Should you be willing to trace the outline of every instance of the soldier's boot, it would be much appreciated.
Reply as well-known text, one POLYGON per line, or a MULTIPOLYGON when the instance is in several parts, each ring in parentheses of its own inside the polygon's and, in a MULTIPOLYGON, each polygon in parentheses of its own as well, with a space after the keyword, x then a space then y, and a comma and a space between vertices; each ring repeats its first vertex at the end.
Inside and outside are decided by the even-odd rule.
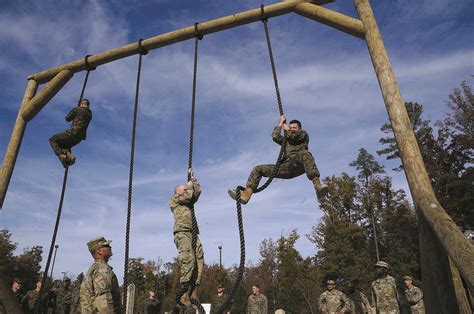
MULTIPOLYGON (((240 192, 240 199, 242 204, 247 204, 251 197, 253 193, 253 189, 249 187, 248 187, 244 189, 246 190, 240 192)), ((237 193, 236 189, 232 189, 228 190, 228 193, 231 198, 235 200, 237 199, 237 193)))
POLYGON ((317 177, 312 180, 312 181, 316 191, 317 197, 320 198, 326 196, 329 191, 328 187, 326 184, 322 183, 318 177, 317 177))
POLYGON ((58 154, 57 156, 64 168, 66 168, 68 165, 68 159, 66 154, 62 153, 58 154))
POLYGON ((76 157, 69 151, 68 150, 66 154, 67 158, 67 162, 69 166, 73 165, 75 163, 76 159, 76 157))

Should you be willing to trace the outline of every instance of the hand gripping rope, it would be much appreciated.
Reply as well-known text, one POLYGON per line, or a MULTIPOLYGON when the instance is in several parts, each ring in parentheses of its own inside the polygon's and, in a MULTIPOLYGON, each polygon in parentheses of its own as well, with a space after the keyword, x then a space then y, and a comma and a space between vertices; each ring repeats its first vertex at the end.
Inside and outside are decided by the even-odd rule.
MULTIPOLYGON (((55 225, 49 250, 48 257, 44 272, 43 271, 42 284, 39 296, 36 300, 35 305, 35 313, 40 313, 43 309, 44 304, 40 301, 43 300, 43 295, 46 288, 46 281, 49 270, 50 265, 53 251, 56 241, 60 221, 67 182, 69 166, 66 166, 65 168, 62 187, 55 225)), ((87 70, 83 84, 79 98, 78 103, 79 105, 83 98, 87 84, 89 75, 89 72, 96 69, 89 64, 88 59, 91 55, 85 55, 84 62, 87 70)))
POLYGON ((122 313, 125 313, 127 302, 128 273, 129 259, 130 222, 131 218, 132 201, 133 183, 134 159, 135 147, 137 114, 138 108, 139 90, 141 73, 142 61, 142 57, 148 53, 146 49, 142 47, 142 38, 138 42, 138 49, 139 59, 137 72, 136 89, 134 105, 134 110, 132 128, 132 138, 131 142, 130 163, 129 178, 128 193, 127 216, 126 227, 125 248, 124 271, 123 289, 122 308, 122 313))

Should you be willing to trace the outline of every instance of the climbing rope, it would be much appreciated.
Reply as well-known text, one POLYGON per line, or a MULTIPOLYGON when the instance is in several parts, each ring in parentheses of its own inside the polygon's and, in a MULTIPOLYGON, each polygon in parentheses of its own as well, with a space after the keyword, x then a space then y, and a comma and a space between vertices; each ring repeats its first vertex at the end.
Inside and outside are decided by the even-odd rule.
MULTIPOLYGON (((264 9, 264 5, 261 5, 261 21, 263 22, 268 50, 269 54, 272 71, 277 100, 278 107, 280 116, 284 114, 282 102, 279 87, 275 64, 270 38, 268 26, 268 17, 265 13, 264 9)), ((275 166, 271 174, 263 185, 254 190, 253 193, 257 193, 261 192, 267 188, 271 183, 277 174, 280 167, 281 163, 284 158, 284 148, 286 144, 286 138, 287 137, 283 136, 281 147, 275 166)))
MULTIPOLYGON (((190 129, 189 140, 188 163, 188 169, 192 168, 194 135, 195 123, 196 90, 197 80, 197 73, 198 55, 199 41, 203 39, 203 35, 198 31, 198 23, 194 23, 194 38, 195 36, 194 55, 193 80, 192 91, 192 103, 191 112, 190 129)), ((180 301, 184 293, 188 293, 192 304, 197 306, 200 313, 205 313, 205 311, 198 299, 191 298, 192 294, 196 287, 195 281, 191 281, 189 289, 183 287, 176 293, 176 303, 183 308, 184 304, 180 301)), ((194 208, 194 204, 190 206, 192 225, 192 252, 196 256, 197 239, 199 232, 199 230, 194 208)), ((194 273, 191 279, 194 279, 197 271, 197 259, 195 257, 194 273)), ((187 180, 191 181, 191 173, 188 172, 187 180)))
POLYGON ((127 300, 128 275, 129 257, 130 226, 132 203, 133 182, 134 162, 135 145, 136 135, 136 127, 138 106, 139 92, 142 62, 142 57, 148 53, 146 49, 142 47, 142 38, 138 42, 138 49, 139 59, 137 72, 136 89, 134 105, 134 110, 132 128, 132 136, 131 145, 130 162, 129 179, 128 192, 127 215, 126 227, 125 248, 124 273, 124 277, 123 284, 124 289, 122 301, 122 312, 124 313, 126 308, 127 300))
MULTIPOLYGON (((59 227, 63 204, 67 182, 69 166, 66 166, 64 173, 62 188, 57 214, 55 225, 49 250, 48 257, 42 279, 42 283, 39 295, 35 302, 35 313, 41 313, 43 306, 42 301, 44 292, 46 288, 46 284, 47 274, 48 274, 54 248, 59 227)), ((84 95, 86 88, 90 71, 97 69, 89 64, 88 59, 91 55, 85 55, 84 62, 87 70, 86 74, 78 101, 78 105, 79 105, 84 95)))
POLYGON ((237 192, 236 197, 237 210, 238 222, 239 233, 240 243, 240 262, 238 271, 236 279, 230 293, 222 306, 218 309, 216 313, 223 313, 228 310, 229 310, 234 300, 233 300, 242 280, 245 267, 245 254, 246 256, 245 247, 245 240, 243 224, 241 206, 241 193, 242 187, 238 187, 236 191, 237 192))

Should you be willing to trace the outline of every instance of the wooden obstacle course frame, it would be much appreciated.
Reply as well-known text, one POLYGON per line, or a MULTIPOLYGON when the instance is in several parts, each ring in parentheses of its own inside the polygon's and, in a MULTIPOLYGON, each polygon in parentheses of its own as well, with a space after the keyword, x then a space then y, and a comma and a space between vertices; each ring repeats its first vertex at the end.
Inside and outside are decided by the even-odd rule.
MULTIPOLYGON (((474 246, 466 239, 457 226, 438 201, 431 186, 414 133, 411 128, 409 118, 379 30, 375 18, 368 0, 354 0, 360 20, 319 6, 334 0, 316 0, 312 1, 290 0, 265 6, 265 14, 270 18, 293 12, 324 24, 359 38, 365 39, 387 110, 413 199, 418 211, 418 217, 436 237, 426 233, 426 228, 420 228, 420 242, 435 240, 444 251, 461 275, 469 289, 474 292, 474 246)), ((26 89, 5 155, 0 173, 0 209, 3 204, 27 123, 36 116, 39 112, 70 79, 76 73, 87 69, 86 60, 82 59, 30 75, 26 89), (37 95, 36 92, 38 85, 48 83, 37 95)), ((259 8, 224 17, 199 24, 199 33, 205 35, 259 21, 262 15, 259 8)), ((151 50, 194 38, 195 30, 194 25, 188 27, 143 40, 142 45, 144 49, 151 50)), ((95 67, 140 53, 137 42, 91 56, 88 60, 90 66, 95 67)), ((425 292, 436 298, 437 291, 429 286, 443 284, 442 279, 433 278, 433 282, 425 287, 425 292)), ((430 271, 429 263, 422 263, 423 272, 430 271)), ((429 251, 425 252, 435 259, 437 253, 429 251)))

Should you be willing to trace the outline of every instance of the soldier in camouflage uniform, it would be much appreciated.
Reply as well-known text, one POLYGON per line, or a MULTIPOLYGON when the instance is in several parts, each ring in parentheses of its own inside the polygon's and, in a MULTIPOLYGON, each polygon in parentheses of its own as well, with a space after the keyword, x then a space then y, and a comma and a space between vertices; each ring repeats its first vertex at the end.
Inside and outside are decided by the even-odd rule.
POLYGON ((50 144, 54 152, 58 157, 64 167, 71 165, 75 163, 75 158, 71 152, 71 148, 79 143, 83 140, 86 140, 87 128, 92 118, 92 113, 89 107, 89 101, 86 99, 82 99, 77 107, 73 108, 65 118, 68 122, 72 121, 71 127, 63 132, 56 134, 49 139, 50 144))
POLYGON ((107 263, 109 259, 113 254, 110 245, 111 241, 107 240, 103 237, 98 237, 89 241, 87 244, 89 250, 94 259, 93 263, 84 277, 80 291, 80 300, 82 313, 102 313, 119 314, 121 308, 119 288, 117 278, 112 269, 107 263))
POLYGON ((350 309, 350 301, 344 293, 340 291, 335 288, 335 280, 327 280, 327 290, 320 295, 319 300, 319 310, 324 314, 340 314, 344 313, 350 309))
POLYGON ((252 288, 252 294, 248 297, 247 308, 247 314, 268 314, 268 304, 266 296, 261 293, 259 285, 254 285, 252 288))
POLYGON ((35 307, 36 302, 39 297, 40 292, 42 283, 40 279, 36 282, 36 286, 34 290, 32 290, 28 291, 21 301, 21 307, 24 313, 34 313, 35 307))
POLYGON ((72 313, 73 295, 73 290, 71 286, 71 279, 66 277, 63 281, 62 285, 61 286, 57 291, 56 296, 56 312, 54 313, 61 314, 67 314, 72 313))
MULTIPOLYGON (((210 314, 222 314, 217 312, 224 304, 228 296, 225 292, 225 288, 224 288, 223 284, 219 284, 217 289, 217 293, 212 300, 211 305, 210 314)), ((226 314, 230 314, 230 310, 224 313, 226 314)))
POLYGON ((413 285, 412 277, 408 276, 404 276, 404 284, 406 288, 404 292, 405 292, 405 296, 407 305, 407 308, 409 308, 409 313, 416 314, 425 314, 425 309, 423 299, 423 293, 421 289, 413 285))
POLYGON ((199 198, 201 191, 200 186, 194 176, 192 169, 188 170, 191 180, 186 184, 176 186, 175 191, 169 202, 169 206, 174 216, 175 221, 174 226, 174 242, 179 252, 179 258, 181 265, 181 276, 180 281, 181 287, 188 287, 194 281, 195 285, 200 285, 201 276, 204 263, 204 255, 201 243, 198 236, 195 251, 193 251, 192 244, 192 219, 191 208, 199 198))
MULTIPOLYGON (((284 123, 287 119, 282 115, 278 124, 274 129, 272 135, 273 141, 280 145, 282 144, 283 140, 281 133, 282 127, 285 132, 286 144, 284 148, 284 156, 275 178, 291 179, 306 173, 308 179, 312 181, 318 197, 324 196, 328 191, 328 186, 320 183, 320 174, 312 155, 308 150, 309 136, 301 127, 300 121, 296 120, 290 121, 289 125, 284 123)), ((244 205, 249 201, 252 194, 257 188, 262 177, 270 177, 276 165, 269 164, 267 165, 261 165, 254 167, 248 179, 245 190, 241 192, 241 200, 244 205)), ((231 197, 236 200, 236 189, 227 191, 231 197)))
POLYGON ((155 291, 151 290, 149 292, 149 297, 143 301, 143 313, 146 314, 157 314, 161 312, 161 306, 160 301, 156 299, 156 295, 155 291))
POLYGON ((386 262, 380 261, 375 264, 375 270, 377 278, 376 280, 372 282, 372 306, 375 307, 377 313, 384 314, 396 314, 400 313, 399 304, 399 298, 397 289, 395 279, 388 274, 389 266, 386 262))

